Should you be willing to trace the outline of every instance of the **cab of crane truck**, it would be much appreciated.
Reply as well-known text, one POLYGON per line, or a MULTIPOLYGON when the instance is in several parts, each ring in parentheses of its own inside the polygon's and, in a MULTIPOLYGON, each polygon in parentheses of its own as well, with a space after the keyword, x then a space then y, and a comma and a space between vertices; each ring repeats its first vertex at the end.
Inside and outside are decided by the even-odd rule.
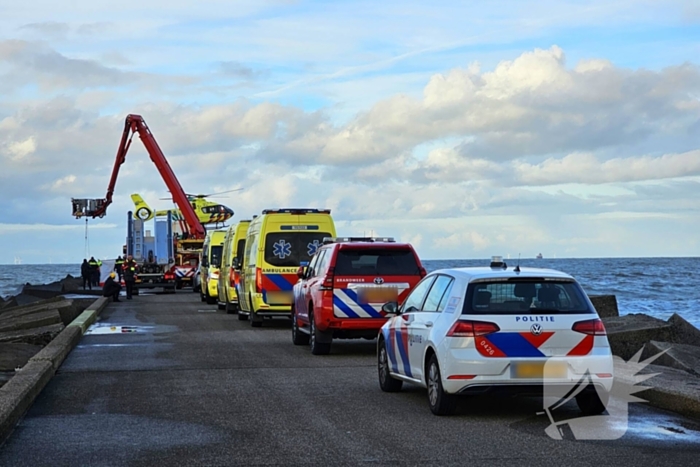
POLYGON ((304 263, 308 263, 318 248, 323 245, 323 238, 337 236, 330 209, 293 208, 263 209, 262 215, 255 217, 249 226, 246 238, 239 288, 239 320, 250 320, 253 327, 261 327, 264 319, 279 317, 290 318, 294 284, 298 281, 297 270, 304 263))
POLYGON ((219 269, 221 265, 221 260, 224 240, 226 231, 221 230, 207 232, 202 249, 202 255, 200 265, 200 282, 201 280, 200 290, 201 298, 209 304, 217 303, 218 293, 218 285, 219 269))
POLYGON ((227 313, 236 313, 238 310, 238 296, 236 288, 240 277, 240 266, 242 262, 247 231, 250 224, 251 220, 241 220, 237 224, 230 226, 226 232, 223 246, 222 261, 222 265, 220 270, 218 286, 218 303, 219 309, 225 309, 227 313))

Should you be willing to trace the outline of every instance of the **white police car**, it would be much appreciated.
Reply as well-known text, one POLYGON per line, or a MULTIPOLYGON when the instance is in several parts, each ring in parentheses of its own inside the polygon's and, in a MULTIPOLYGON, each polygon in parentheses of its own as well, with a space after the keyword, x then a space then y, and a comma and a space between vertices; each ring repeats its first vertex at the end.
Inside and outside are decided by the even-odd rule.
POLYGON ((454 412, 456 395, 502 393, 521 395, 542 395, 544 387, 579 387, 575 400, 586 415, 603 413, 613 381, 613 359, 604 327, 588 297, 572 276, 555 270, 508 267, 496 256, 490 267, 435 270, 422 280, 399 307, 394 301, 384 305, 383 310, 393 316, 380 330, 377 349, 379 382, 382 390, 389 392, 399 391, 404 381, 427 387, 429 406, 434 414, 445 415, 454 412))

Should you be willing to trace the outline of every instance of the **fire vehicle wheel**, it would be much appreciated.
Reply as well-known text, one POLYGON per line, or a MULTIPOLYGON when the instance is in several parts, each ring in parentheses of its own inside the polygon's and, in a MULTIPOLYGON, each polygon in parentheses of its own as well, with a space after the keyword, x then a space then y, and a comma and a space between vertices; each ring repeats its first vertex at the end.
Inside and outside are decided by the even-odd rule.
POLYGON ((428 400, 430 409, 434 415, 450 415, 455 412, 456 404, 456 396, 448 394, 444 391, 442 384, 440 371, 438 361, 436 355, 432 355, 428 364, 428 376, 427 380, 428 392, 428 400))
POLYGON ((292 340, 294 345, 308 345, 309 343, 310 336, 304 333, 299 330, 297 318, 294 305, 293 304, 291 309, 292 323, 292 340))
POLYGON ((380 388, 385 392, 397 392, 401 390, 403 381, 393 378, 390 374, 390 368, 385 341, 382 339, 379 345, 378 358, 378 373, 380 388))
POLYGON ((318 338, 320 333, 316 327, 313 313, 311 311, 309 314, 310 328, 310 339, 311 353, 314 355, 326 355, 330 353, 331 343, 322 343, 318 342, 318 338))

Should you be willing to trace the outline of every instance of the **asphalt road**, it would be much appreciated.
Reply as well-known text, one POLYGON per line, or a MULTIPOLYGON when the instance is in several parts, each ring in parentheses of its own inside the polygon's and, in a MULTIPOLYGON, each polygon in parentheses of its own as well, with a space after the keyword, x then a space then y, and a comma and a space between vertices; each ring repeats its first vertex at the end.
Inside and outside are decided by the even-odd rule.
MULTIPOLYGON (((558 465, 697 465, 700 448, 700 422, 631 403, 628 430, 622 438, 609 441, 590 441, 573 439, 553 440, 544 432, 550 421, 536 412, 543 410, 541 398, 463 398, 457 416, 436 418, 428 409, 425 389, 407 386, 398 394, 383 394, 377 383, 374 341, 337 341, 330 356, 312 356, 308 348, 292 346, 289 321, 269 323, 258 329, 199 301, 198 295, 183 291, 173 295, 141 295, 128 302, 110 304, 90 333, 85 335, 0 451, 0 466, 64 466, 286 465, 558 465)), ((570 404, 557 416, 560 421, 579 415, 575 404, 570 404)))

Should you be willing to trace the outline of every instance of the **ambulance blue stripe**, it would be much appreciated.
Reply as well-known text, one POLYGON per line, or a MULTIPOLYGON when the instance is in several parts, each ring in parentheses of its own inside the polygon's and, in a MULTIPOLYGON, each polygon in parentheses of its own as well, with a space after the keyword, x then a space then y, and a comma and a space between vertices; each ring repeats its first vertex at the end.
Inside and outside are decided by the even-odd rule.
POLYGON ((284 276, 280 274, 265 274, 266 277, 278 287, 280 291, 293 291, 293 284, 286 280, 284 276))
POLYGON ((383 332, 385 345, 387 352, 391 365, 391 371, 398 374, 398 365, 395 353, 394 347, 394 343, 390 341, 390 333, 389 329, 384 329, 383 332))
POLYGON ((342 299, 335 295, 334 294, 333 300, 333 304, 337 307, 344 313, 348 316, 354 318, 359 318, 359 314, 358 316, 342 299))
POLYGON ((403 364, 405 375, 412 378, 412 373, 410 368, 410 364, 408 356, 408 351, 404 348, 403 341, 403 335, 404 331, 407 332, 407 329, 403 329, 398 328, 396 331, 396 337, 397 343, 403 364))
POLYGON ((356 292, 350 289, 341 289, 349 299, 353 301, 355 305, 359 306, 361 309, 374 318, 382 318, 383 316, 369 304, 361 304, 356 292))
POLYGON ((545 355, 523 337, 520 333, 498 332, 499 333, 490 334, 485 337, 504 353, 508 357, 544 357, 545 355))

